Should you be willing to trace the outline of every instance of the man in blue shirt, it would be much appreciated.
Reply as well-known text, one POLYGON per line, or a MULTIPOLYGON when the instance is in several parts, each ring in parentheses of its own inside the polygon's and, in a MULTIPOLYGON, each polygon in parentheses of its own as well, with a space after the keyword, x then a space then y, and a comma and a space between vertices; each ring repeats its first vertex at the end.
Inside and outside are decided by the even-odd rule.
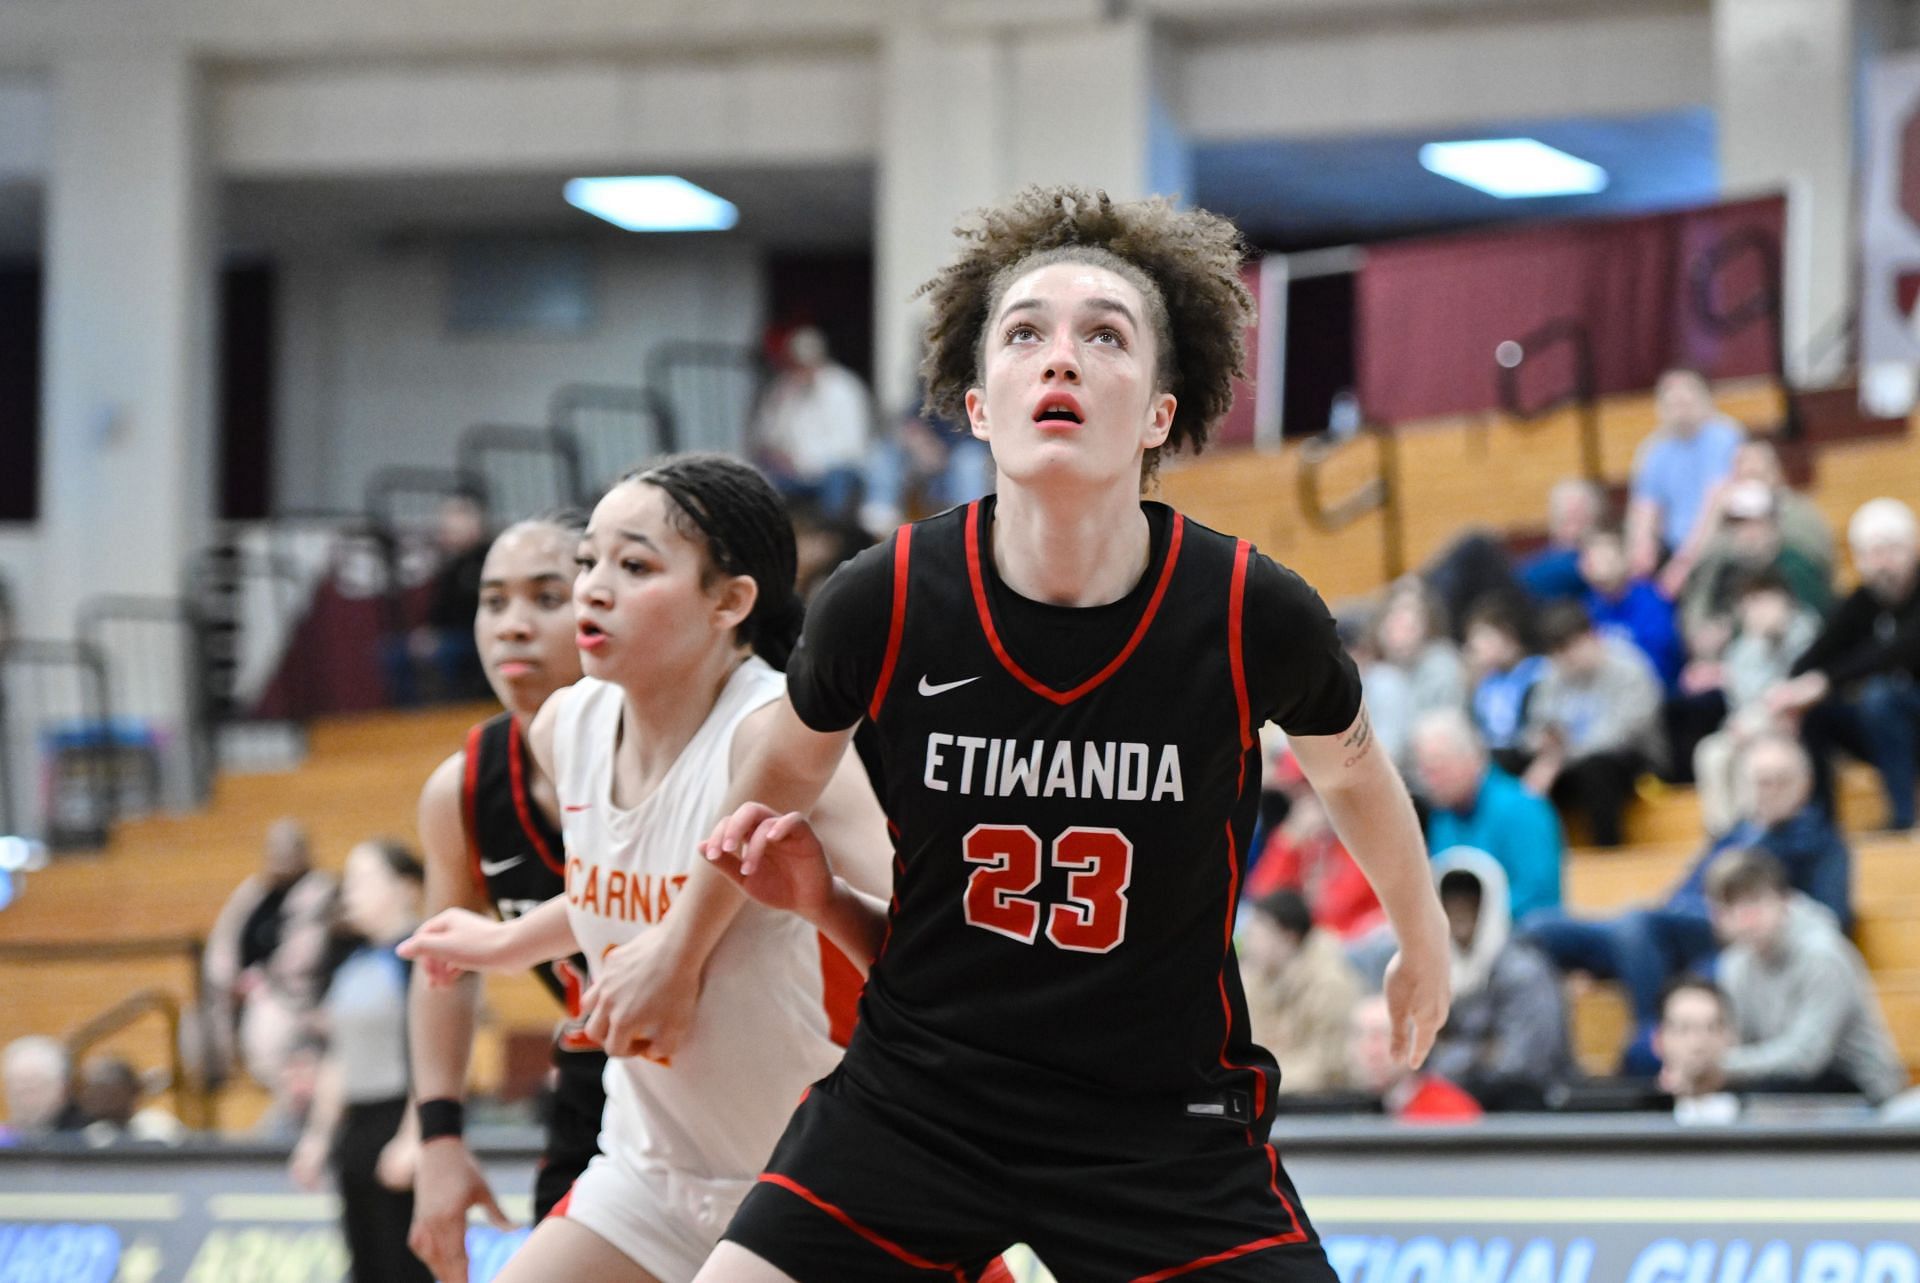
POLYGON ((1489 763, 1485 746, 1466 715, 1452 709, 1429 713, 1416 723, 1411 744, 1422 793, 1433 808, 1428 824, 1429 851, 1436 852, 1459 846, 1475 848, 1490 854, 1506 870, 1513 921, 1537 911, 1557 909, 1561 903, 1561 870, 1564 840, 1559 820, 1550 803, 1526 791, 1515 778, 1489 763))
POLYGON ((1651 578, 1667 556, 1684 544, 1699 516, 1707 493, 1731 472, 1734 456, 1746 435, 1738 424, 1716 411, 1705 376, 1691 369, 1674 369, 1664 373, 1656 387, 1656 406, 1661 426, 1641 444, 1634 463, 1627 526, 1630 572, 1634 578, 1651 578))

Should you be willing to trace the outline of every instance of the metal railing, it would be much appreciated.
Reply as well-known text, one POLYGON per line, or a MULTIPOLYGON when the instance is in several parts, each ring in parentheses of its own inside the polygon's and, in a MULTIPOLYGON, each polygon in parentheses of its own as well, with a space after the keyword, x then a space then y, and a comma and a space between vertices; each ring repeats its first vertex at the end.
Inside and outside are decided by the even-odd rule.
POLYGON ((1331 534, 1376 511, 1381 514, 1382 568, 1388 582, 1399 577, 1405 569, 1405 543, 1402 496, 1397 439, 1391 429, 1375 425, 1352 437, 1336 437, 1326 433, 1303 442, 1297 477, 1297 495, 1303 516, 1316 529, 1331 534), (1348 448, 1365 439, 1374 443, 1376 465, 1372 476, 1335 504, 1326 503, 1321 473, 1348 448))
POLYGON ((100 655, 105 666, 107 701, 116 716, 131 725, 136 718, 155 734, 154 750, 163 765, 160 801, 176 804, 199 804, 210 794, 213 773, 212 706, 208 686, 204 620, 192 603, 184 599, 127 595, 100 595, 81 603, 74 628, 80 641, 100 655), (178 732, 177 752, 167 741, 167 732, 178 732), (178 772, 164 769, 169 762, 179 762, 184 769, 178 772))
POLYGON ((663 395, 652 388, 585 383, 571 383, 558 388, 549 401, 549 424, 571 432, 577 445, 590 499, 651 458, 680 449, 679 438, 672 407, 663 395))
POLYGON ((1771 326, 1770 353, 1774 377, 1781 390, 1785 409, 1780 435, 1790 441, 1799 439, 1803 425, 1798 399, 1788 380, 1783 303, 1781 248, 1777 237, 1767 229, 1751 226, 1738 229, 1715 241, 1694 258, 1689 268, 1688 296, 1694 316, 1708 331, 1725 340, 1759 323, 1771 326), (1745 259, 1758 264, 1759 285, 1743 299, 1729 303, 1721 300, 1724 278, 1745 259))
POLYGON ((1495 349, 1496 383, 1501 404, 1516 430, 1531 431, 1543 427, 1549 417, 1572 405, 1579 417, 1579 446, 1583 476, 1597 484, 1603 481, 1602 443, 1591 331, 1584 323, 1567 317, 1545 323, 1520 338, 1500 343, 1495 349), (1571 352, 1571 374, 1565 385, 1546 396, 1529 401, 1522 385, 1522 371, 1545 355, 1564 348, 1571 352))
POLYGON ((565 428, 491 424, 472 425, 461 434, 457 446, 458 472, 480 478, 489 499, 489 515, 495 524, 504 525, 556 509, 578 505, 587 499, 580 450, 572 432, 565 428))
POLYGON ((759 348, 719 342, 675 341, 657 345, 646 355, 645 384, 659 393, 670 406, 679 449, 743 453, 746 447, 749 426, 768 379, 768 369, 759 348))
MULTIPOLYGON (((183 1031, 204 1039, 205 1031, 199 1021, 185 1022, 180 1000, 166 990, 149 986, 126 996, 69 1031, 63 1041, 71 1064, 78 1065, 85 1053, 150 1015, 159 1015, 165 1026, 170 1081, 181 1121, 193 1129, 210 1129, 215 1123, 212 1083, 191 1063, 210 1064, 204 1045, 189 1053, 183 1031)), ((31 966, 58 963, 99 963, 176 958, 187 962, 191 977, 188 988, 197 1011, 204 1008, 202 989, 204 942, 193 936, 87 941, 0 941, 0 963, 31 966)))
POLYGON ((84 642, 22 638, 0 642, 0 832, 41 835, 53 849, 97 848, 105 843, 117 811, 122 780, 136 786, 140 765, 139 746, 124 744, 115 731, 109 702, 106 663, 97 650, 84 642), (22 763, 32 763, 40 769, 23 771, 22 763))

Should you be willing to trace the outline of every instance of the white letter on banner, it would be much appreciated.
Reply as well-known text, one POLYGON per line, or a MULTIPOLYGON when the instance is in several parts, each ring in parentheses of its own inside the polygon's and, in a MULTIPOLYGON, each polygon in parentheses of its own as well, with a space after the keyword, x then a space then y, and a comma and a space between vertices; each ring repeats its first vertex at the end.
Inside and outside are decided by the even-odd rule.
POLYGON ((1562 1264, 1559 1283, 1588 1283, 1596 1253, 1596 1246, 1591 1239, 1582 1238, 1573 1240, 1568 1244, 1562 1264))
MULTIPOLYGON (((1445 1283, 1445 1253, 1439 1239, 1429 1236, 1421 1236, 1408 1241, 1402 1246, 1387 1283, 1445 1283)), ((1142 746, 1142 758, 1144 771, 1144 746, 1142 746)), ((1127 746, 1123 746, 1123 760, 1127 746)))
POLYGON ((1677 1283, 1685 1269, 1688 1258, 1687 1246, 1674 1239, 1660 1239, 1648 1245, 1640 1254, 1628 1272, 1626 1283, 1677 1283))
POLYGON ((1331 1266, 1342 1283, 1364 1283, 1361 1267, 1370 1247, 1370 1241, 1366 1237, 1355 1235, 1331 1235, 1322 1239, 1322 1245, 1331 1266))
POLYGON ((1746 1283, 1792 1283, 1792 1254, 1788 1245, 1780 1240, 1768 1243, 1762 1250, 1746 1283))
POLYGON ((1823 1240, 1810 1244, 1803 1254, 1800 1275, 1801 1283, 1856 1283, 1860 1267, 1860 1251, 1851 1244, 1841 1241, 1823 1240))
POLYGON ((1860 1283, 1920 1283, 1920 1257, 1913 1248, 1899 1243, 1882 1241, 1868 1246, 1862 1268, 1860 1283))
POLYGON ((1549 1240, 1535 1239, 1528 1243, 1522 1250, 1506 1283, 1554 1283, 1554 1246, 1549 1240))
MULTIPOLYGON (((1500 1237, 1487 1240, 1483 1249, 1476 1239, 1464 1238, 1453 1241, 1448 1256, 1447 1283, 1503 1283, 1512 1254, 1512 1246, 1509 1240, 1500 1237)), ((1550 1273, 1542 1276, 1538 1283, 1552 1283, 1550 1273)))

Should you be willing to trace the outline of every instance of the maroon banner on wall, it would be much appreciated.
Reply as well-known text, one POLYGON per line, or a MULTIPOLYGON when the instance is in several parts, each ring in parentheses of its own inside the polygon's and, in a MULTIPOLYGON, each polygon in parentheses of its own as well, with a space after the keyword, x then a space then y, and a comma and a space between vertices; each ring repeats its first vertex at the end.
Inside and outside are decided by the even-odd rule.
MULTIPOLYGON (((1392 423, 1500 408, 1495 348, 1557 320, 1585 324, 1592 338, 1595 390, 1601 395, 1649 389, 1663 369, 1685 364, 1717 379, 1762 375, 1775 371, 1776 317, 1771 313, 1728 333, 1703 314, 1695 280, 1719 250, 1727 255, 1714 276, 1710 309, 1735 315, 1764 290, 1771 288, 1762 254, 1731 249, 1752 238, 1769 241, 1777 265, 1785 219, 1785 198, 1774 196, 1667 214, 1563 223, 1370 247, 1356 284, 1356 358, 1362 404, 1370 420, 1392 423)), ((1543 396, 1565 385, 1566 375, 1543 372, 1543 396)))

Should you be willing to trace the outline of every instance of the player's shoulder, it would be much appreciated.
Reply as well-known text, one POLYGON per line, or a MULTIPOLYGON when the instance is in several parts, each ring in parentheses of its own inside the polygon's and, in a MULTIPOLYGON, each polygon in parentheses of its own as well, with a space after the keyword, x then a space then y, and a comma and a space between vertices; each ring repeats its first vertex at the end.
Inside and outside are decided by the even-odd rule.
POLYGON ((1265 553, 1250 540, 1220 531, 1175 510, 1171 509, 1182 523, 1182 559, 1191 551, 1202 559, 1237 565, 1245 548, 1246 591, 1249 604, 1299 604, 1319 601, 1319 595, 1305 579, 1289 567, 1265 553))

